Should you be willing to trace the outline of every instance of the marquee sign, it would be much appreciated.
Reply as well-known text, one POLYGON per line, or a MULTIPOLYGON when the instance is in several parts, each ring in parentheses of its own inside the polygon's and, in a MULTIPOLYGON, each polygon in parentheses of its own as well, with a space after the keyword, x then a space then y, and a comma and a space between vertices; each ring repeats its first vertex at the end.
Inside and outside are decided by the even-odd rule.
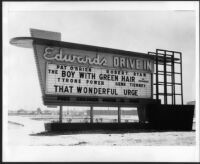
POLYGON ((151 73, 143 73, 131 71, 125 71, 121 70, 100 68, 90 67, 74 66, 55 64, 51 64, 47 63, 46 70, 46 94, 67 95, 91 96, 100 96, 113 97, 146 98, 151 98, 151 73))
POLYGON ((142 99, 152 99, 152 79, 154 68, 154 60, 151 55, 141 54, 132 52, 106 48, 69 43, 49 39, 33 38, 22 38, 24 39, 17 38, 18 44, 19 45, 27 46, 29 41, 33 46, 38 73, 43 96, 43 101, 45 105, 59 105, 61 102, 60 97, 82 97, 99 98, 142 99), (20 43, 25 40, 26 44, 20 43))
POLYGON ((37 55, 43 60, 46 65, 45 70, 46 70, 45 77, 44 76, 45 81, 44 86, 45 94, 50 95, 63 95, 86 96, 112 97, 145 98, 151 98, 151 73, 153 69, 153 64, 151 60, 117 55, 112 54, 100 53, 89 51, 80 50, 65 48, 55 47, 51 47, 43 45, 36 45, 37 55))

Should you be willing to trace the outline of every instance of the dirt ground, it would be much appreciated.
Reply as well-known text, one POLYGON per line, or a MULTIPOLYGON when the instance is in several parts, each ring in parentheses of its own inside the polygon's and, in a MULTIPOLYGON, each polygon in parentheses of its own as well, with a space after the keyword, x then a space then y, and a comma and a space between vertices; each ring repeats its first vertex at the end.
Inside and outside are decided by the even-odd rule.
POLYGON ((108 133, 104 134, 102 133, 68 134, 64 134, 60 135, 56 134, 52 135, 36 135, 39 133, 44 131, 44 121, 40 120, 32 120, 28 117, 12 116, 8 116, 8 145, 13 146, 86 146, 84 145, 91 146, 95 145, 104 146, 135 146, 133 145, 140 146, 173 146, 171 145, 178 146, 195 146, 195 131, 183 132, 144 132, 122 133, 108 133))

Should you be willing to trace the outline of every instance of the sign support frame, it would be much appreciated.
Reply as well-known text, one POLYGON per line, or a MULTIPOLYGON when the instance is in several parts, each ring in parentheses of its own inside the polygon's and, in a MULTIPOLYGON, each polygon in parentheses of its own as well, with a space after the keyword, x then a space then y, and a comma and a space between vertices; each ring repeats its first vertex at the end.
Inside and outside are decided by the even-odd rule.
POLYGON ((93 106, 90 106, 90 123, 93 123, 93 106))
POLYGON ((118 106, 118 123, 121 123, 121 108, 122 107, 118 106))
POLYGON ((63 106, 61 104, 59 114, 59 122, 62 123, 63 121, 63 106))

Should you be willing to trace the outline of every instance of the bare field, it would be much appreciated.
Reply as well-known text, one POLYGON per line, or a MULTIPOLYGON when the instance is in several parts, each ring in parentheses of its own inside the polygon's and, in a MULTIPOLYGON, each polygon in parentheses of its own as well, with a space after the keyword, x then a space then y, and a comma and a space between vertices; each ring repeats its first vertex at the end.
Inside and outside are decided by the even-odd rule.
POLYGON ((118 134, 110 133, 103 134, 101 133, 67 134, 63 134, 57 135, 59 134, 49 135, 36 135, 39 133, 44 131, 44 122, 50 122, 41 120, 43 119, 35 120, 29 118, 31 117, 13 116, 8 116, 8 145, 13 146, 83 146, 85 145, 90 146, 95 145, 103 146, 101 145, 108 146, 135 146, 133 145, 140 146, 177 146, 195 146, 195 131, 185 132, 145 132, 123 133, 116 133, 118 134))

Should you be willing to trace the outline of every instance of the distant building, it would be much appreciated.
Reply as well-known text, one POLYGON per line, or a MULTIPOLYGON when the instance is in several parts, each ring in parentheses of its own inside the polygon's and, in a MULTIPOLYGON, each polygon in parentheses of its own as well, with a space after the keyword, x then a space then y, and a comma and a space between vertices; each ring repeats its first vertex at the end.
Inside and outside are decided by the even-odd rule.
POLYGON ((8 113, 8 115, 16 115, 17 113, 17 111, 15 111, 9 110, 8 113))
POLYGON ((37 114, 42 114, 42 110, 39 108, 37 108, 37 114))
POLYGON ((44 110, 43 113, 45 115, 52 115, 53 113, 49 110, 44 110))
POLYGON ((17 110, 17 114, 28 114, 26 113, 28 112, 23 109, 19 109, 21 110, 17 110))

